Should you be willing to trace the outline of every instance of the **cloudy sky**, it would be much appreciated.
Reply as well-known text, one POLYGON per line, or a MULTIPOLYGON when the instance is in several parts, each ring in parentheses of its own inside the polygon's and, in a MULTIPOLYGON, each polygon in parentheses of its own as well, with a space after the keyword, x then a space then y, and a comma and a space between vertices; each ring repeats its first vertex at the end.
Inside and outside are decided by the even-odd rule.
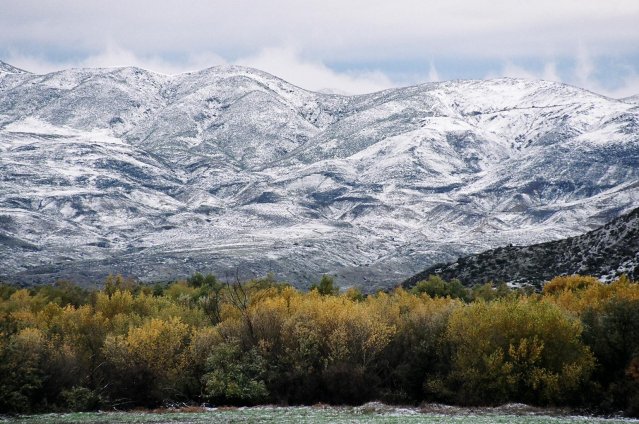
POLYGON ((384 2, 369 0, 224 0, 186 0, 174 1, 152 0, 0 0, 0 60, 31 71, 43 73, 69 67, 103 67, 135 65, 163 73, 172 74, 223 64, 239 64, 260 68, 307 89, 359 93, 429 81, 465 78, 489 78, 503 76, 538 78, 561 81, 614 97, 639 94, 639 0, 389 0, 384 2))

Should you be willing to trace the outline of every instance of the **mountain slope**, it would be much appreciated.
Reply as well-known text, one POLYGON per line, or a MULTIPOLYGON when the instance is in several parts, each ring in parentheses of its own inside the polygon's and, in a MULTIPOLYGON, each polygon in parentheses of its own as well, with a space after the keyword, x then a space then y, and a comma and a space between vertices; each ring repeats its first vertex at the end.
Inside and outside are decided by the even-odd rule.
POLYGON ((0 61, 0 73, 7 73, 20 74, 27 73, 27 71, 25 71, 19 68, 17 68, 7 63, 0 61))
POLYGON ((491 250, 459 259, 452 263, 434 265, 405 281, 403 285, 409 287, 431 275, 438 275, 447 280, 456 278, 466 285, 482 284, 489 281, 533 284, 538 286, 556 276, 577 274, 592 275, 607 280, 612 280, 625 273, 633 280, 639 279, 639 207, 631 212, 615 219, 602 227, 579 236, 555 241, 527 246, 509 246, 491 250))
POLYGON ((236 269, 245 277, 273 272, 303 286, 322 273, 333 273, 341 284, 355 284, 372 289, 397 283, 429 264, 507 244, 531 244, 577 235, 599 226, 639 204, 639 107, 562 84, 514 79, 433 83, 352 97, 308 92, 258 70, 226 65, 171 77, 133 68, 67 70, 44 75, 0 73, 0 250, 5 278, 22 281, 44 281, 65 276, 85 281, 118 271, 148 280, 185 276, 197 270, 223 275, 236 269))
POLYGON ((639 104, 639 94, 631 96, 621 99, 621 100, 626 102, 629 103, 635 104, 639 104))

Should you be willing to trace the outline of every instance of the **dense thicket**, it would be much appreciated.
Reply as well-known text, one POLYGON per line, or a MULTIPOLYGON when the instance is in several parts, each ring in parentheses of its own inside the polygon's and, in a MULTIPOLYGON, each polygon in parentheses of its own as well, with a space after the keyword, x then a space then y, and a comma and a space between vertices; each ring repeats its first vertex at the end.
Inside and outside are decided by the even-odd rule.
POLYGON ((401 403, 432 401, 471 405, 491 405, 506 402, 521 402, 538 405, 564 405, 639 415, 639 285, 623 278, 607 286, 588 276, 555 277, 539 294, 486 285, 471 289, 433 277, 416 285, 411 292, 402 289, 366 296, 352 289, 340 294, 328 276, 307 294, 269 278, 238 284, 222 284, 213 276, 196 275, 188 280, 165 285, 142 286, 118 277, 110 277, 102 291, 86 291, 66 282, 26 290, 0 284, 0 411, 11 413, 161 405, 176 402, 250 405, 261 403, 298 404, 322 402, 355 404, 373 400, 401 403))

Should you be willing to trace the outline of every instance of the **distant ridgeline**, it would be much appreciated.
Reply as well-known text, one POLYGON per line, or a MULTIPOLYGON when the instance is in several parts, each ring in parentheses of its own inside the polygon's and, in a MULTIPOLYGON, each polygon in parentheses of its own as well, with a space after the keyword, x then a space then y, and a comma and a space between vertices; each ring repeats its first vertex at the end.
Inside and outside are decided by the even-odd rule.
POLYGON ((639 207, 639 106, 634 99, 617 100, 557 82, 507 78, 436 82, 353 96, 309 92, 259 70, 226 65, 168 77, 138 68, 68 69, 39 76, 0 62, 0 259, 0 280, 33 285, 64 279, 88 286, 112 273, 136 277, 145 282, 166 281, 185 277, 198 270, 220 276, 239 270, 241 279, 257 278, 270 272, 307 290, 317 275, 331 274, 341 286, 353 285, 371 293, 391 287, 429 266, 504 245, 528 245, 577 236, 639 207))
POLYGON ((445 280, 458 279, 465 285, 483 284, 490 281, 520 284, 530 284, 538 287, 545 282, 558 275, 583 274, 593 275, 609 281, 625 273, 632 279, 637 279, 639 275, 639 207, 597 229, 576 237, 527 246, 510 246, 489 250, 482 253, 461 258, 452 263, 434 265, 404 281, 403 286, 410 287, 432 275, 437 275, 445 280))

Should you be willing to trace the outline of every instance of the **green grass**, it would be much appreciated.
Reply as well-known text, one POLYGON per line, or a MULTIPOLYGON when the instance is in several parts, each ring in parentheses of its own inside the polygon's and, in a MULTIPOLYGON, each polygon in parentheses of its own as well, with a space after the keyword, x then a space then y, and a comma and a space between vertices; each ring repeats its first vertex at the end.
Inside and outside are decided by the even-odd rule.
POLYGON ((433 424, 446 423, 479 424, 498 423, 521 424, 540 424, 544 423, 557 424, 599 423, 604 424, 639 422, 635 420, 539 415, 517 415, 496 413, 492 411, 456 410, 452 413, 422 413, 415 409, 406 409, 389 407, 369 406, 358 407, 262 407, 231 409, 222 409, 196 413, 157 413, 121 412, 50 414, 36 415, 0 420, 4 422, 29 423, 160 423, 276 423, 423 423, 433 424))

